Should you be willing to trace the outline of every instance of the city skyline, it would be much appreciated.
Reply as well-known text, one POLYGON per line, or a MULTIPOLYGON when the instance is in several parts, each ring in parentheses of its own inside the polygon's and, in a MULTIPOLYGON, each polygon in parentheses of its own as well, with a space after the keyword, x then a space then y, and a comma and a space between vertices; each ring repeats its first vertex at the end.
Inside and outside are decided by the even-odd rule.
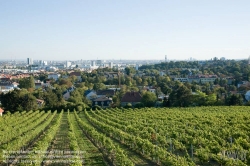
MULTIPOLYGON (((76 59, 72 60, 68 59, 59 59, 61 60, 55 59, 37 59, 29 58, 36 62, 43 61, 51 61, 66 62, 85 61, 100 61, 98 60, 105 61, 139 61, 157 61, 161 62, 182 61, 210 61, 215 59, 213 58, 217 58, 219 60, 237 60, 235 61, 244 60, 249 60, 249 56, 247 57, 242 58, 238 58, 228 59, 224 57, 209 57, 206 59, 196 59, 193 57, 188 57, 185 59, 168 59, 166 60, 164 55, 164 58, 158 59, 76 59)), ((0 61, 27 61, 27 57, 26 59, 18 59, 10 58, 12 59, 6 58, 7 59, 2 58, 4 59, 0 59, 0 61)))
POLYGON ((0 6, 1 35, 0 42, 0 59, 26 59, 28 56, 34 60, 88 60, 107 59, 138 60, 142 59, 147 60, 164 60, 166 54, 168 59, 177 60, 186 60, 191 57, 198 60, 207 60, 214 57, 230 59, 247 59, 250 53, 249 38, 250 40, 250 24, 249 20, 250 16, 250 12, 248 9, 250 1, 244 0, 236 1, 214 0, 203 2, 197 0, 185 1, 160 1, 140 0, 134 1, 130 0, 126 1, 102 1, 98 0, 88 1, 68 1, 64 0, 48 1, 37 1, 26 0, 22 1, 1 1, 0 6))

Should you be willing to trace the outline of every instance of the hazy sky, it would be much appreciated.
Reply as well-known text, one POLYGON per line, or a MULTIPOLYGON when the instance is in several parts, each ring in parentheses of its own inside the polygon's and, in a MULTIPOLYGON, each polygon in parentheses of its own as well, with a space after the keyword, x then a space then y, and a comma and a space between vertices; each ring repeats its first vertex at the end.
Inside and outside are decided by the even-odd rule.
POLYGON ((24 59, 28 57, 38 60, 66 60, 89 59, 164 59, 165 55, 170 59, 187 59, 191 57, 198 59, 209 59, 213 57, 225 57, 231 59, 247 58, 250 54, 250 0, 0 0, 0 59, 24 59))

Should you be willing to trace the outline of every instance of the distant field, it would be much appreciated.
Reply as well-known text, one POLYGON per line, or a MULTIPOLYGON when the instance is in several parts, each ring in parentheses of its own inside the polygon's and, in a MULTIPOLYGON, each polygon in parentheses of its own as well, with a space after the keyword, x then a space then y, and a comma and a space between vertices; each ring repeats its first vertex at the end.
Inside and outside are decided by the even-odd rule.
POLYGON ((0 165, 42 165, 114 165, 139 165, 143 166, 162 165, 178 165, 182 166, 189 165, 213 165, 217 166, 224 165, 250 165, 250 107, 197 107, 193 108, 155 108, 133 109, 111 109, 96 111, 71 112, 67 111, 57 111, 53 112, 37 111, 33 111, 17 113, 0 117, 0 149, 4 149, 0 153, 0 165))

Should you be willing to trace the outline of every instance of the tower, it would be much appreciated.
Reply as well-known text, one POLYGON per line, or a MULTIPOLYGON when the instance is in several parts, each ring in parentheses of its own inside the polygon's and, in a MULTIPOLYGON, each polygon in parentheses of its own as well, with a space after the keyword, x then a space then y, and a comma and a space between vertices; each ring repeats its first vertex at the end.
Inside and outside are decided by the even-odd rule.
POLYGON ((68 69, 71 65, 71 62, 70 61, 66 61, 66 66, 68 69))
POLYGON ((92 61, 91 62, 91 66, 95 66, 96 65, 94 60, 92 61))
POLYGON ((250 55, 248 58, 248 65, 250 65, 250 55))
POLYGON ((139 65, 137 63, 135 68, 137 72, 138 68, 139 70, 139 65))
POLYGON ((33 63, 33 62, 32 58, 27 58, 27 63, 28 65, 32 65, 33 63))
POLYGON ((167 62, 167 55, 165 55, 165 62, 167 62))
POLYGON ((109 66, 112 70, 113 66, 113 62, 109 62, 109 66))

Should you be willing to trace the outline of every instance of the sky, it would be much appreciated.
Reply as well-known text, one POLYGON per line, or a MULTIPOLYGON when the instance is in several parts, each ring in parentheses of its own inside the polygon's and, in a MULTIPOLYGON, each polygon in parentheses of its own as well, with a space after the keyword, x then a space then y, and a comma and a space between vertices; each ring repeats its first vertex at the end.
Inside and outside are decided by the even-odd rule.
POLYGON ((210 59, 214 57, 225 57, 228 59, 246 59, 250 54, 250 0, 0 0, 0 59, 21 59, 32 58, 35 60, 69 60, 124 59, 133 59, 137 60, 152 59, 164 60, 165 54, 169 60, 185 60, 191 57, 197 59, 210 59))

